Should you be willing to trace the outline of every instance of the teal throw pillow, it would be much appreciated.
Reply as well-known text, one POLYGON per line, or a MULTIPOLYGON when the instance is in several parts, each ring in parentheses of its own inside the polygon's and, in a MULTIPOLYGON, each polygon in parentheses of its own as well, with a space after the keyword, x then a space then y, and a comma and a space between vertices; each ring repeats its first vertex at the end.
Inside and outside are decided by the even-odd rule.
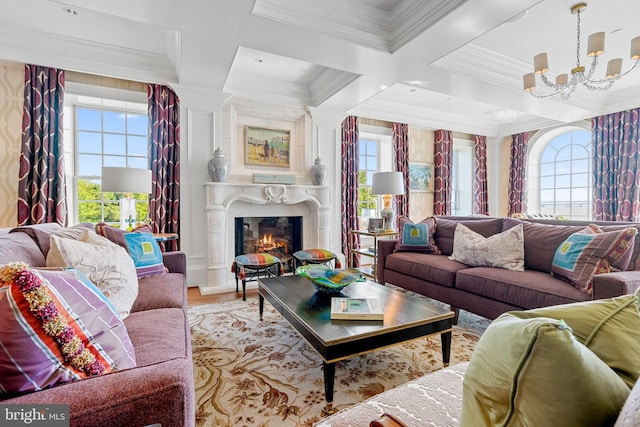
POLYGON ((125 233, 124 236, 129 254, 132 258, 135 265, 138 278, 142 278, 152 276, 165 274, 166 272, 163 262, 162 253, 157 242, 151 233, 125 233))

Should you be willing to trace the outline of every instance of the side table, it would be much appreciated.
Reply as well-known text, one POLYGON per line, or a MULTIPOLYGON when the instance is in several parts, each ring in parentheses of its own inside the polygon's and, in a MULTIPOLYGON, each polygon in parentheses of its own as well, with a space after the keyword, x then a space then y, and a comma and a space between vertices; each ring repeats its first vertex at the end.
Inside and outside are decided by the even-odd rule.
MULTIPOLYGON (((357 269, 370 278, 377 280, 376 274, 377 254, 377 243, 379 238, 396 238, 400 233, 396 231, 377 231, 377 232, 365 230, 351 230, 349 233, 349 240, 350 248, 353 252, 373 259, 371 267, 358 267, 357 269), (368 237, 373 237, 373 248, 366 248, 356 247, 354 236, 357 235, 368 237)), ((350 264, 349 268, 357 268, 350 264)))

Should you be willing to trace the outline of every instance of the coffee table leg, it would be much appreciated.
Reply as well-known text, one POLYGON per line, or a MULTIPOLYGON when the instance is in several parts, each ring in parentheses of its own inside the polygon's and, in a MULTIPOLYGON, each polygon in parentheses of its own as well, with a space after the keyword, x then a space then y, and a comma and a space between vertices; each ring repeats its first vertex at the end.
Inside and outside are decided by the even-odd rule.
POLYGON ((336 412, 332 405, 333 405, 334 380, 335 378, 335 362, 331 363, 323 362, 324 370, 325 397, 326 403, 325 407, 322 411, 324 415, 330 415, 336 412))
POLYGON ((445 367, 449 365, 450 359, 451 342, 452 338, 452 332, 448 331, 441 334, 441 343, 443 359, 443 364, 445 367))
POLYGON ((261 294, 260 294, 259 295, 259 318, 261 322, 263 319, 264 298, 261 294))

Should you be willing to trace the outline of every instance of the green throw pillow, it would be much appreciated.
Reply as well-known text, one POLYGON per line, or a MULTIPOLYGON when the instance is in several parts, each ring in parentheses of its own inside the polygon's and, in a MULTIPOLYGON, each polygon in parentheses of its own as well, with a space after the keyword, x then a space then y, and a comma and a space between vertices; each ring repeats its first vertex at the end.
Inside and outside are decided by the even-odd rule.
POLYGON ((587 347, 616 372, 627 385, 632 388, 640 375, 640 319, 638 295, 631 294, 614 298, 582 302, 511 313, 515 316, 523 319, 541 317, 545 317, 563 321, 571 328, 576 339, 587 347))
POLYGON ((475 349, 464 378, 460 427, 497 426, 579 426, 584 427, 613 425, 630 392, 629 388, 618 375, 590 350, 575 339, 570 328, 563 321, 542 317, 527 319, 520 318, 511 313, 505 313, 492 322, 480 339, 475 349))

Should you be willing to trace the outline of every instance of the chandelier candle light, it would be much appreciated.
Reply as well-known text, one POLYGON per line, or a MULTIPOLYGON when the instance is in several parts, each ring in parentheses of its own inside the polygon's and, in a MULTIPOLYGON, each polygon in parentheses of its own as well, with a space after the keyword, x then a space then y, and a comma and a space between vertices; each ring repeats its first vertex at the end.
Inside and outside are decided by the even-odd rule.
POLYGON ((372 175, 372 189, 371 193, 375 195, 383 195, 384 206, 381 212, 381 216, 384 220, 384 226, 387 231, 392 232, 396 229, 394 227, 395 211, 391 201, 391 195, 400 195, 405 193, 403 172, 379 172, 372 175))
POLYGON ((143 193, 150 194, 152 187, 151 170, 145 169, 121 167, 102 167, 102 192, 117 192, 126 193, 126 197, 119 200, 120 206, 120 228, 126 230, 135 227, 136 215, 136 200, 131 197, 131 193, 143 193))
POLYGON ((588 3, 578 3, 571 7, 571 13, 577 15, 577 34, 576 67, 572 69, 570 78, 566 73, 558 75, 554 84, 545 74, 549 71, 547 53, 540 53, 534 57, 534 67, 535 73, 528 73, 523 76, 524 90, 536 97, 543 98, 559 95, 563 99, 569 99, 579 83, 591 91, 604 91, 610 89, 614 82, 634 69, 640 61, 640 35, 631 40, 631 60, 636 62, 626 71, 622 73, 622 58, 612 59, 608 62, 605 79, 594 79, 593 76, 598 64, 598 57, 604 53, 605 32, 594 33, 588 37, 587 56, 592 58, 588 72, 580 62, 580 23, 581 12, 585 11, 588 3), (550 93, 543 94, 535 93, 536 85, 536 75, 540 76, 545 86, 551 89, 550 93))

